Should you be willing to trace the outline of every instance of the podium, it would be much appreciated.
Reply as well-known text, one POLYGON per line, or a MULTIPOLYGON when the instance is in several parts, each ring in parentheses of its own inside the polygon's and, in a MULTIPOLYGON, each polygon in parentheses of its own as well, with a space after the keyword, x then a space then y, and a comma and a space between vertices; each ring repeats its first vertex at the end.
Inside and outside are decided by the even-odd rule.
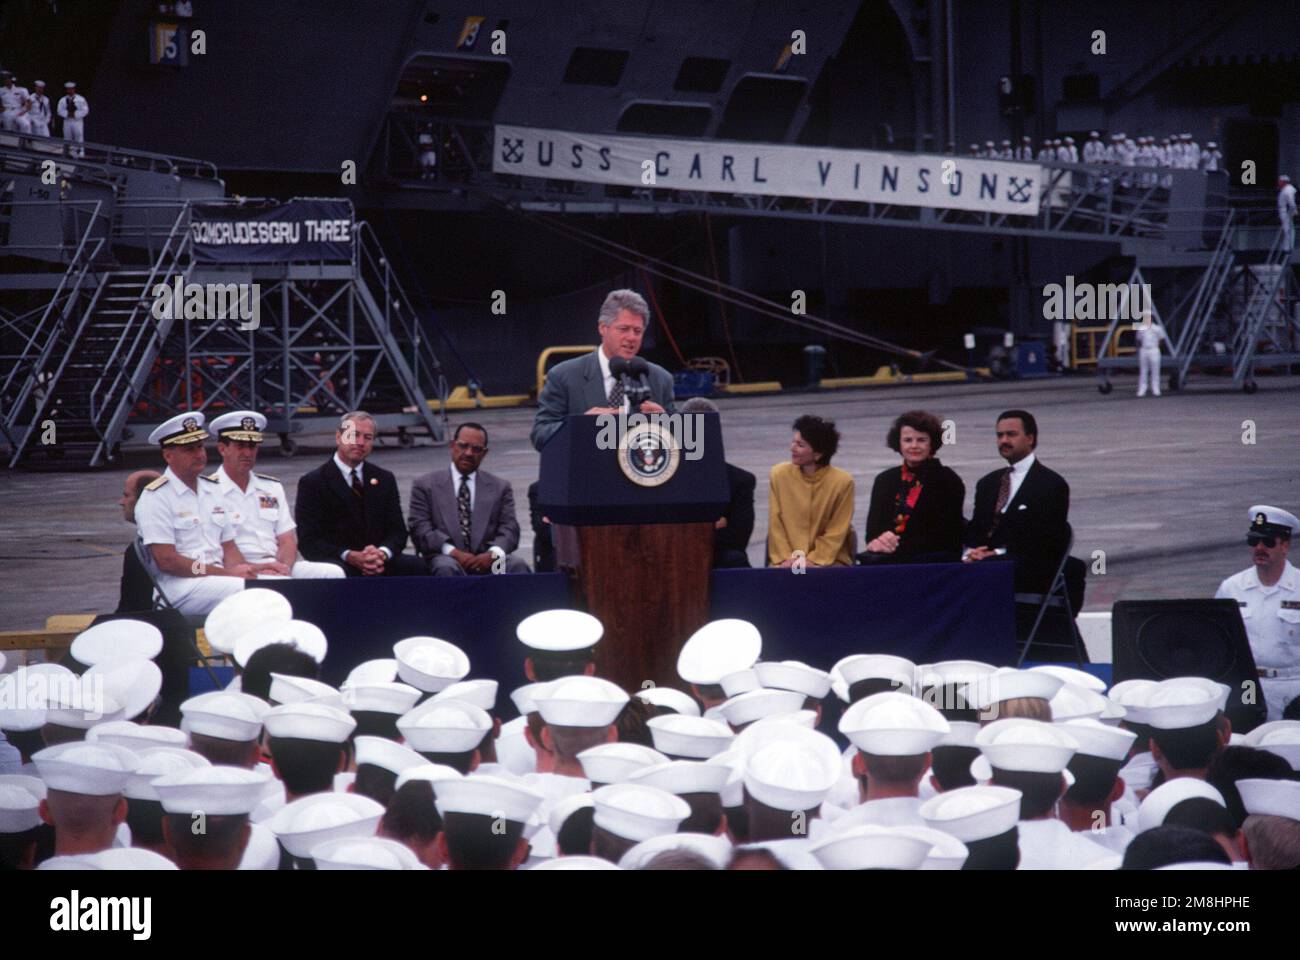
POLYGON ((726 512, 729 496, 719 418, 716 413, 648 416, 570 416, 542 449, 538 501, 543 514, 550 520, 558 567, 570 574, 577 603, 601 621, 606 632, 596 651, 596 673, 633 692, 651 685, 680 686, 675 661, 686 638, 707 621, 715 520, 726 512))

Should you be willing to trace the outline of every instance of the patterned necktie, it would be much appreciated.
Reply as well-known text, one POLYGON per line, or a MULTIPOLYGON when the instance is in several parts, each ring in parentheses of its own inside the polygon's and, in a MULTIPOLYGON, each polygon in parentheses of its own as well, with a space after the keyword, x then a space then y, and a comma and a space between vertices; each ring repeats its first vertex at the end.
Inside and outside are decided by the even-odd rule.
POLYGON ((358 468, 354 467, 351 471, 351 492, 359 499, 363 499, 363 488, 359 474, 358 468))
POLYGON ((462 474, 460 478, 460 484, 458 494, 458 508, 459 522, 462 539, 466 549, 473 548, 470 542, 471 530, 471 497, 467 476, 462 474))
POLYGON ((608 401, 608 405, 613 408, 620 409, 624 398, 624 389, 621 377, 615 377, 614 383, 609 392, 608 401))
POLYGON ((1005 508, 1010 498, 1012 467, 1007 467, 1003 472, 1001 479, 993 517, 989 532, 990 537, 997 530, 1005 508))

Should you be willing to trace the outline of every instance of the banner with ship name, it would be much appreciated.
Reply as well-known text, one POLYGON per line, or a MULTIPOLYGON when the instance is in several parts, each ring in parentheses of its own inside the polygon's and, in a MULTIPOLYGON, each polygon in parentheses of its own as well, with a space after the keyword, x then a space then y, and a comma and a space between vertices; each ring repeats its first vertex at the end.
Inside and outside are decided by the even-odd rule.
POLYGON ((1035 163, 946 156, 776 144, 593 134, 505 125, 495 126, 493 171, 502 174, 648 188, 866 202, 1029 216, 1039 212, 1041 168, 1035 163))

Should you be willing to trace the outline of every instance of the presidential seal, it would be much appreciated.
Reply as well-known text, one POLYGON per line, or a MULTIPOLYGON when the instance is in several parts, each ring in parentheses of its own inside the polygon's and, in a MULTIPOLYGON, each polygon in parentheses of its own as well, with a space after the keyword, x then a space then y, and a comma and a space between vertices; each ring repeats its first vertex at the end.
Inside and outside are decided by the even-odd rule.
POLYGON ((677 471, 681 457, 680 446, 671 431, 654 422, 647 422, 630 428, 623 434, 619 446, 619 464, 626 477, 637 485, 651 487, 660 485, 671 479, 677 471))

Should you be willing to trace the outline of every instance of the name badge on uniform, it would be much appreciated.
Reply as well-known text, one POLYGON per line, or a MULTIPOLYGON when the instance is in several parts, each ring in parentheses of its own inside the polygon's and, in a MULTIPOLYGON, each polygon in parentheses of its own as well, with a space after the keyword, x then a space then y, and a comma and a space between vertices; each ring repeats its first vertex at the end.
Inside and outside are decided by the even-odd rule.
POLYGON ((1281 609, 1294 610, 1300 610, 1300 601, 1292 600, 1281 600, 1280 605, 1281 609))

